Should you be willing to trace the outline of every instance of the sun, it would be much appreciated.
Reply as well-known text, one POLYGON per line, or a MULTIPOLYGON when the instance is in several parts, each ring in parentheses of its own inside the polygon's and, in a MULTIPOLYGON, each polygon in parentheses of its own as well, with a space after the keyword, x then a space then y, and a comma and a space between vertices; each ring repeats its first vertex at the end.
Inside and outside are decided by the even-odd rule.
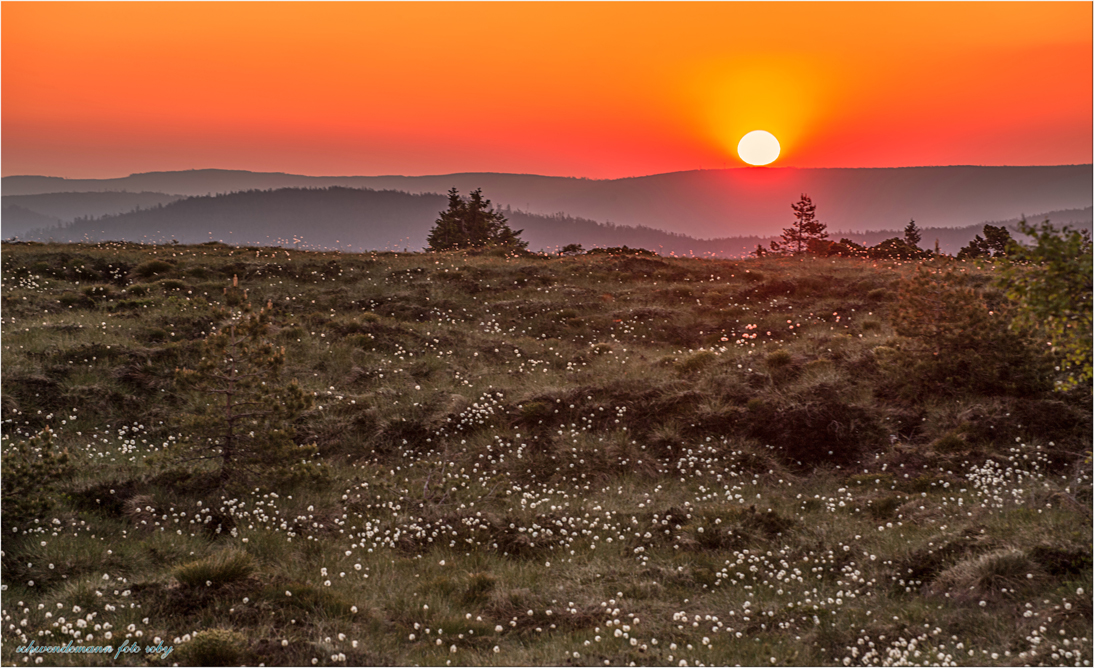
POLYGON ((765 130, 754 130, 743 136, 738 145, 738 154, 743 161, 754 166, 760 166, 772 163, 780 155, 780 145, 775 136, 765 130))

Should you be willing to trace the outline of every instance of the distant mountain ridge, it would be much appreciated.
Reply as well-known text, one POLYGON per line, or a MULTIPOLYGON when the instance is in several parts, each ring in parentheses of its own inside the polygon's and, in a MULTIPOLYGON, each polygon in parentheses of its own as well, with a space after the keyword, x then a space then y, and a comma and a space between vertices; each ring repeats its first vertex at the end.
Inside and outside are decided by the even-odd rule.
POLYGON ((167 195, 203 195, 247 190, 334 186, 442 194, 453 186, 465 193, 479 187, 493 202, 536 214, 564 214, 585 219, 658 229, 700 238, 777 235, 791 220, 790 205, 806 192, 817 205, 817 217, 831 228, 859 232, 872 229, 898 229, 914 218, 921 227, 963 227, 987 220, 1007 220, 1023 212, 1081 209, 1094 205, 1094 165, 1018 167, 980 167, 972 166, 847 169, 747 168, 692 171, 608 180, 493 173, 474 173, 433 176, 323 177, 228 170, 201 170, 143 173, 115 179, 68 179, 33 176, 8 176, 1 180, 5 203, 10 196, 67 192, 149 192, 167 195))
MULTIPOLYGON (((183 243, 219 241, 237 245, 267 245, 356 251, 373 250, 420 250, 426 245, 426 236, 448 201, 440 195, 334 187, 243 191, 222 195, 185 198, 126 213, 89 218, 19 236, 23 239, 61 242, 119 240, 160 243, 176 240, 183 243)), ((756 234, 704 240, 643 226, 614 225, 557 213, 549 217, 507 208, 503 209, 513 229, 521 229, 532 250, 552 251, 571 243, 580 243, 587 248, 624 245, 651 249, 665 255, 740 257, 752 251, 758 243, 766 246, 770 238, 756 234)), ((983 228, 979 225, 960 228, 923 228, 923 248, 932 247, 937 238, 942 251, 954 253, 983 228)), ((844 232, 829 230, 834 240, 844 237, 869 246, 902 233, 898 231, 844 232)), ((1030 218, 1036 222, 1046 215, 1058 223, 1080 220, 1089 228, 1094 209, 1052 212, 1030 218)))
POLYGON ((125 213, 140 208, 145 208, 169 203, 183 196, 144 192, 137 193, 121 192, 63 192, 50 194, 3 196, 1 225, 3 237, 22 235, 33 229, 71 222, 78 218, 125 213), (47 224, 42 222, 42 218, 52 220, 47 224))

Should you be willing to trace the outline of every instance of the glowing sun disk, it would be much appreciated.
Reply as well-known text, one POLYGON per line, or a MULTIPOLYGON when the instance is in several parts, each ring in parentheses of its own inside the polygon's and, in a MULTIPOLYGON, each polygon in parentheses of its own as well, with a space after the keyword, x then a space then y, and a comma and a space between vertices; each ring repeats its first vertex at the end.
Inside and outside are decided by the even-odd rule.
POLYGON ((754 166, 760 166, 770 164, 780 155, 780 145, 777 139, 769 132, 762 130, 755 130, 744 135, 738 145, 738 154, 743 161, 754 166))

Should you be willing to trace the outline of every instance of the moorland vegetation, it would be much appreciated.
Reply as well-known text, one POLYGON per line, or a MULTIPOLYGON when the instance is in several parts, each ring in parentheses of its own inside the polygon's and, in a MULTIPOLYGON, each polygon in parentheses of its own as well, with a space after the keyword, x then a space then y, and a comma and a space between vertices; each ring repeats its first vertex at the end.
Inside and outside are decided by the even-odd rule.
MULTIPOLYGON (((1091 665, 1091 403, 1088 357, 1051 329, 1089 321, 1090 301, 1062 303, 1037 275, 1068 285, 1044 258, 961 261, 937 255, 915 260, 798 256, 733 261, 667 258, 628 249, 546 256, 501 247, 426 253, 336 253, 205 245, 6 243, 2 252, 3 366, 2 660, 5 664, 296 665, 428 664, 433 665, 1091 665), (172 650, 103 656, 20 653, 29 644, 162 646, 172 650)), ((1056 269, 1069 276, 1065 243, 1056 269)))

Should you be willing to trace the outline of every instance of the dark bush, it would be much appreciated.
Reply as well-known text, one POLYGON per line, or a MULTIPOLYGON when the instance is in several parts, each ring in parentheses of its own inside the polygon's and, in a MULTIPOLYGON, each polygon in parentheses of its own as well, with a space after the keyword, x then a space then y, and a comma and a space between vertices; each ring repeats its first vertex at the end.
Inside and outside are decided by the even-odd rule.
POLYGON ((882 394, 899 396, 905 400, 940 394, 947 395, 968 391, 988 395, 1032 396, 1052 389, 1051 366, 1047 358, 1026 333, 1012 329, 1008 313, 988 308, 981 291, 967 285, 965 279, 955 274, 939 274, 920 268, 914 277, 902 284, 894 318, 897 333, 909 339, 909 343, 893 361, 890 384, 882 389, 882 394))
POLYGON ((750 399, 749 406, 748 435, 768 445, 774 446, 789 464, 808 467, 824 464, 850 465, 862 455, 885 444, 885 433, 875 413, 869 409, 844 402, 833 388, 818 386, 806 394, 793 399, 775 400, 754 404, 750 399))

